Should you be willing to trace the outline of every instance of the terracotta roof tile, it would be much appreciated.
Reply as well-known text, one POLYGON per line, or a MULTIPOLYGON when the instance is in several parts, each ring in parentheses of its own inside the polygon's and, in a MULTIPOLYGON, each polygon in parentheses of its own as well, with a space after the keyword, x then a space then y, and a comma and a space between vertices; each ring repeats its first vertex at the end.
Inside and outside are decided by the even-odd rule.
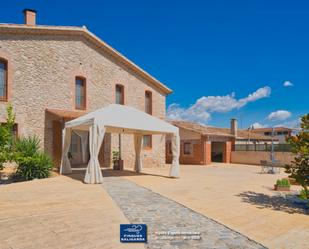
MULTIPOLYGON (((229 128, 221 128, 217 127, 207 126, 192 122, 184 121, 171 121, 169 122, 180 128, 182 128, 196 132, 201 134, 204 135, 223 136, 234 137, 233 133, 232 135, 229 128)), ((246 139, 267 140, 271 140, 271 137, 257 134, 256 133, 252 133, 252 131, 238 129, 237 134, 237 139, 246 139)))
POLYGON ((285 127, 274 127, 274 128, 269 127, 267 128, 256 128, 251 131, 254 132, 271 132, 273 128, 274 129, 274 131, 292 131, 292 129, 285 127))
POLYGON ((46 112, 54 115, 60 118, 74 119, 86 114, 86 112, 84 111, 74 111, 58 109, 48 109, 50 108, 46 109, 46 112))

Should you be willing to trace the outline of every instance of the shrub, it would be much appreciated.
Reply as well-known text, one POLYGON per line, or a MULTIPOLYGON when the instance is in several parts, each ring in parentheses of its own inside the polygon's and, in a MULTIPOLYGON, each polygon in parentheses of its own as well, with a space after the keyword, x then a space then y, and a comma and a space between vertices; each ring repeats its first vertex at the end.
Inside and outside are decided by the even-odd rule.
POLYGON ((35 136, 31 137, 28 137, 18 138, 14 141, 13 145, 14 151, 17 157, 23 156, 26 157, 30 157, 38 153, 39 152, 39 148, 40 140, 35 136))
POLYGON ((50 174, 51 169, 52 171, 52 162, 49 156, 46 154, 42 152, 38 152, 31 156, 17 156, 15 160, 16 161, 18 165, 17 170, 15 175, 18 180, 31 180, 36 179, 47 178, 50 174))
POLYGON ((309 193, 309 187, 308 189, 309 183, 309 113, 301 117, 301 125, 300 123, 301 130, 297 135, 287 138, 287 142, 291 145, 292 151, 295 155, 294 161, 290 165, 286 165, 286 173, 290 173, 289 177, 295 179, 295 181, 301 185, 306 193, 309 193))
POLYGON ((13 113, 13 109, 11 105, 8 105, 7 110, 7 117, 5 125, 0 125, 0 170, 3 169, 3 163, 10 161, 14 161, 18 164, 16 174, 15 172, 15 177, 20 180, 31 180, 37 178, 37 179, 48 177, 52 168, 52 162, 50 158, 46 153, 40 152, 39 148, 40 140, 36 136, 21 138, 15 138, 13 131, 15 120, 15 114, 13 113))
POLYGON ((120 158, 120 152, 117 150, 113 150, 112 153, 112 160, 114 164, 117 160, 121 159, 120 158))
POLYGON ((300 191, 299 198, 302 199, 306 199, 304 200, 309 199, 309 193, 307 192, 303 189, 300 191))
POLYGON ((288 179, 278 179, 276 183, 277 186, 284 187, 290 187, 290 183, 288 179))
POLYGON ((7 162, 12 160, 12 144, 14 139, 13 128, 15 121, 15 114, 13 113, 13 109, 12 105, 9 104, 7 107, 7 114, 6 123, 1 125, 0 126, 0 170, 4 169, 3 168, 3 163, 7 162))

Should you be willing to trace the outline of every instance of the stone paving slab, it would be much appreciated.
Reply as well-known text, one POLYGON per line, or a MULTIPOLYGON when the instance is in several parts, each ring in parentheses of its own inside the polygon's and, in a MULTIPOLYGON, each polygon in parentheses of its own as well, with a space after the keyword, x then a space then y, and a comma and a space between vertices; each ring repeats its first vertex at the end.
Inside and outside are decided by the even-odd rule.
POLYGON ((174 201, 160 195, 123 178, 117 177, 105 177, 103 187, 117 204, 127 218, 132 223, 143 223, 147 224, 148 230, 148 243, 144 246, 150 249, 163 248, 161 249, 178 248, 197 248, 214 249, 218 248, 241 249, 265 248, 264 246, 229 228, 186 207, 174 201), (174 237, 171 233, 177 234, 174 237), (196 234, 189 234, 187 233, 198 233, 196 234))
POLYGON ((144 248, 143 245, 119 243, 119 224, 129 222, 122 212, 104 189, 99 185, 91 185, 83 183, 64 176, 11 184, 0 187, 0 249, 114 249, 130 248, 133 249, 144 248))

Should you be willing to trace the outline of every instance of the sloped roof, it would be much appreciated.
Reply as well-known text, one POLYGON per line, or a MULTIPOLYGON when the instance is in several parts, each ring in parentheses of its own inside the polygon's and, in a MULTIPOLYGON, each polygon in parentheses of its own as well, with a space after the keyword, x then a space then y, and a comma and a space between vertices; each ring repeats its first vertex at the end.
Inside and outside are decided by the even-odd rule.
POLYGON ((274 131, 292 131, 292 129, 285 127, 275 127, 273 128, 269 127, 267 128, 256 128, 251 131, 254 132, 272 132, 272 129, 274 129, 274 131))
POLYGON ((74 111, 66 110, 56 109, 48 108, 47 107, 46 112, 54 115, 60 118, 74 119, 86 114, 88 112, 82 111, 74 111))
POLYGON ((83 37, 98 47, 106 52, 118 61, 122 63, 135 72, 140 76, 159 89, 166 94, 172 93, 172 90, 155 78, 135 64, 105 42, 91 32, 85 27, 67 26, 54 26, 38 25, 32 26, 21 24, 0 24, 0 34, 13 34, 36 35, 64 35, 79 36, 83 37))
MULTIPOLYGON (((180 128, 186 129, 203 135, 220 136, 230 137, 234 137, 233 133, 232 135, 229 128, 221 128, 217 127, 207 126, 192 122, 184 121, 171 121, 169 122, 180 128)), ((245 139, 266 140, 271 140, 271 137, 257 134, 255 133, 250 132, 252 131, 238 129, 237 132, 237 139, 245 139)))

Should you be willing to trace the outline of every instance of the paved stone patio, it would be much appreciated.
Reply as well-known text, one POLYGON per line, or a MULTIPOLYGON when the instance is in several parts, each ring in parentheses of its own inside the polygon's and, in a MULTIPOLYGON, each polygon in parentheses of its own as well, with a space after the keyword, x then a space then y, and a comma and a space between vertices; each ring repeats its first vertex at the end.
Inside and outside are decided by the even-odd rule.
POLYGON ((59 176, 52 178, 5 185, 0 185, 0 249, 120 249, 125 248, 140 249, 145 247, 140 244, 124 244, 119 242, 119 224, 128 222, 125 216, 100 185, 88 185, 65 176, 59 176))
POLYGON ((147 189, 137 185, 129 180, 117 177, 105 177, 103 185, 104 188, 114 200, 131 223, 143 223, 147 224, 148 230, 148 243, 145 248, 157 249, 180 248, 209 248, 213 249, 218 248, 266 248, 261 245, 234 231, 174 201, 164 197, 147 189), (171 233, 176 233, 176 236, 172 236, 171 233), (187 239, 182 238, 186 235, 187 239))
MULTIPOLYGON (((273 191, 273 186, 277 179, 282 178, 287 176, 282 170, 280 174, 260 174, 261 168, 257 166, 234 164, 215 163, 207 166, 185 165, 180 165, 180 179, 174 179, 168 178, 169 166, 158 168, 145 168, 141 174, 135 174, 128 172, 117 173, 127 179, 154 192, 173 200, 228 227, 245 235, 269 248, 279 249, 308 249, 309 233, 309 213, 287 201, 283 196, 290 193, 273 191)), ((299 190, 299 186, 292 186, 292 192, 299 190)))
MULTIPOLYGON (((201 236, 210 235, 203 230, 205 218, 209 221, 208 226, 218 227, 214 220, 270 248, 291 249, 307 249, 309 237, 309 215, 301 210, 284 201, 280 194, 272 190, 273 183, 279 178, 286 177, 284 173, 273 175, 265 174, 261 175, 259 167, 244 165, 236 165, 214 164, 206 167, 187 165, 181 165, 181 177, 177 179, 167 178, 169 167, 153 168, 145 168, 142 173, 138 174, 131 171, 116 171, 109 169, 103 169, 105 184, 114 185, 113 181, 129 180, 131 184, 136 184, 141 187, 143 195, 148 196, 149 190, 152 195, 151 206, 147 205, 148 197, 135 200, 141 210, 135 210, 126 200, 127 209, 122 207, 119 203, 130 198, 126 196, 117 201, 112 195, 116 192, 116 188, 108 192, 100 185, 91 185, 83 184, 84 171, 76 172, 68 176, 59 176, 46 179, 0 186, 0 249, 34 249, 38 248, 53 249, 72 248, 76 249, 111 248, 145 248, 144 244, 124 244, 119 242, 119 224, 139 221, 136 217, 141 214, 144 221, 149 224, 150 232, 150 239, 154 240, 155 232, 165 232, 169 229, 179 232, 202 232, 201 236), (152 229, 153 225, 160 217, 163 221, 157 230, 152 229), (166 207, 172 203, 180 207, 184 212, 166 207), (180 216, 182 221, 193 220, 195 224, 189 223, 187 230, 184 222, 178 222, 180 216), (179 227, 173 226, 175 222, 179 227)), ((172 244, 175 248, 187 247, 182 245, 203 243, 199 241, 192 241, 174 240, 172 244)), ((162 240, 155 242, 169 249, 170 244, 157 235, 162 240)), ((225 242, 231 242, 223 237, 223 244, 217 245, 221 248, 226 248, 225 242)), ((126 193, 127 185, 121 192, 126 193)), ((299 189, 293 185, 292 191, 299 189)), ((231 230, 227 229, 227 239, 231 230)), ((211 233, 211 237, 220 236, 211 233)), ((222 227, 214 229, 219 231, 222 227)))

